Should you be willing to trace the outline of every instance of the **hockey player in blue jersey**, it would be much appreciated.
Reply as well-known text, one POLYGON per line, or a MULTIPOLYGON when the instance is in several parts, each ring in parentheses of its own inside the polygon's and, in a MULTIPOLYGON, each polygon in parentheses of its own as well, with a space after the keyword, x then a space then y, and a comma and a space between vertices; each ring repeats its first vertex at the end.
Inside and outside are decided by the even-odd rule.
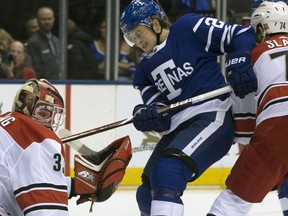
POLYGON ((139 90, 143 100, 143 104, 136 105, 133 111, 133 125, 140 131, 150 131, 163 132, 163 136, 157 144, 144 169, 142 176, 142 185, 137 189, 136 198, 142 216, 183 216, 184 208, 181 198, 188 182, 197 179, 209 167, 227 154, 232 144, 234 129, 231 108, 232 103, 230 94, 226 93, 218 97, 164 114, 157 113, 158 108, 220 88, 227 85, 219 64, 216 57, 227 53, 227 78, 234 90, 235 94, 241 98, 257 89, 257 80, 251 65, 250 51, 255 45, 255 34, 252 28, 236 25, 230 25, 222 21, 197 14, 187 14, 171 25, 160 6, 152 0, 133 0, 123 11, 120 21, 120 26, 126 40, 131 46, 135 45, 147 53, 147 57, 142 60, 137 68, 133 82, 134 88, 139 90))

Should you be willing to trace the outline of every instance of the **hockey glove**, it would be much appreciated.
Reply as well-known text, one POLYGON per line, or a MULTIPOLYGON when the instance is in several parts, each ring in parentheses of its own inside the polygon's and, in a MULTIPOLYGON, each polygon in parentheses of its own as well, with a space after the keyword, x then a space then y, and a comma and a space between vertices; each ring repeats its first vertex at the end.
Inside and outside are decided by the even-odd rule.
POLYGON ((134 107, 133 114, 134 118, 133 119, 133 124, 136 129, 143 132, 147 131, 151 131, 162 132, 169 129, 170 127, 171 122, 171 118, 169 113, 163 113, 161 114, 157 112, 157 106, 150 106, 142 104, 140 104, 134 107))
POLYGON ((77 201, 77 205, 87 201, 92 201, 91 207, 94 202, 102 202, 106 200, 111 197, 118 187, 124 176, 126 168, 127 167, 132 156, 130 137, 128 136, 116 140, 108 146, 102 150, 94 154, 88 155, 75 155, 74 161, 75 163, 74 169, 75 171, 74 186, 74 190, 77 195, 80 195, 80 199, 77 201))
POLYGON ((229 54, 227 54, 226 61, 226 67, 227 79, 233 88, 235 95, 241 98, 243 98, 248 94, 257 90, 257 79, 252 66, 252 60, 251 55, 249 52, 243 51, 237 51, 229 54))

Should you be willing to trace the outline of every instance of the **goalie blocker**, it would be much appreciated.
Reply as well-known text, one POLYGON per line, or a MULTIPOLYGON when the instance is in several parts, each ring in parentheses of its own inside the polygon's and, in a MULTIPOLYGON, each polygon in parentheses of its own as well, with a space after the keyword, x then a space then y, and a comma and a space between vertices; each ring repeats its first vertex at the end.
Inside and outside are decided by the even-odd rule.
POLYGON ((88 155, 83 155, 79 154, 75 155, 74 160, 75 165, 74 168, 75 173, 74 184, 74 194, 80 195, 80 199, 76 202, 79 204, 89 200, 92 201, 92 205, 95 202, 102 202, 110 198, 117 189, 124 176, 126 167, 127 167, 130 161, 132 156, 131 143, 129 136, 125 136, 113 142, 108 146, 102 150, 96 153, 88 155))

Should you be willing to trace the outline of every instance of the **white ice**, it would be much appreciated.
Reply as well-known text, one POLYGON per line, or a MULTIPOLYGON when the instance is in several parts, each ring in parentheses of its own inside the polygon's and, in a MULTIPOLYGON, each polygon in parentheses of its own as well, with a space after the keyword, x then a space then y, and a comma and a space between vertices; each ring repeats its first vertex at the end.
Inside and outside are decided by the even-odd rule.
MULTIPOLYGON (((93 212, 89 213, 90 204, 86 203, 77 206, 74 198, 69 201, 69 210, 71 216, 87 216, 91 215, 100 216, 140 216, 135 198, 135 190, 132 189, 128 190, 119 188, 109 199, 104 202, 100 203, 95 203, 93 207, 93 212)), ((185 191, 182 199, 185 205, 184 216, 205 216, 214 200, 220 192, 219 190, 201 190, 189 189, 185 191)), ((255 204, 249 214, 249 216, 282 216, 280 205, 277 197, 277 193, 274 191, 268 194, 265 198, 262 203, 255 204)))

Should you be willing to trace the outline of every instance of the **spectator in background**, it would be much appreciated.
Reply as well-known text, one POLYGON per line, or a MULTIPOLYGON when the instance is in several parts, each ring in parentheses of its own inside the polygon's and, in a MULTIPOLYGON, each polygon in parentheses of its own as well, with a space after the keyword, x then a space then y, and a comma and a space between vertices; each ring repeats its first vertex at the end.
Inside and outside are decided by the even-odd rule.
POLYGON ((23 43, 19 41, 15 41, 11 43, 9 50, 9 54, 12 56, 14 65, 13 66, 13 74, 15 79, 23 79, 27 80, 33 78, 37 78, 35 70, 27 66, 25 61, 26 59, 26 55, 25 48, 23 43))
POLYGON ((130 47, 125 41, 122 35, 120 37, 119 35, 120 41, 119 55, 118 70, 118 80, 122 80, 123 81, 128 80, 132 80, 132 78, 136 70, 136 65, 138 65, 136 62, 140 63, 139 62, 139 57, 137 56, 137 52, 133 52, 133 49, 135 48, 130 47))
POLYGON ((30 55, 26 52, 27 42, 28 39, 33 36, 33 34, 39 30, 38 22, 36 17, 30 17, 25 23, 25 29, 27 37, 27 38, 23 40, 26 55, 25 56, 25 61, 27 66, 32 67, 32 59, 30 55))
POLYGON ((0 79, 14 79, 13 70, 14 65, 13 61, 12 56, 9 56, 8 53, 10 44, 14 41, 14 39, 9 32, 2 28, 0 28, 0 79))
POLYGON ((3 79, 22 79, 27 80, 31 78, 36 78, 36 72, 31 68, 27 66, 26 65, 25 60, 26 56, 24 44, 19 41, 15 41, 10 44, 9 52, 8 53, 2 50, 1 49, 0 56, 0 78, 3 79))
POLYGON ((34 33, 38 31, 39 29, 39 28, 38 24, 37 19, 36 17, 31 17, 33 18, 28 19, 25 24, 25 27, 28 38, 32 37, 34 33))
POLYGON ((14 63, 12 58, 13 57, 9 55, 4 51, 0 49, 0 79, 15 79, 13 72, 14 63))
POLYGON ((37 14, 36 16, 39 27, 39 30, 33 34, 33 36, 28 39, 27 44, 27 49, 28 53, 31 57, 32 61, 32 66, 36 71, 38 78, 43 78, 51 80, 52 79, 59 79, 60 75, 58 58, 59 54, 59 49, 60 43, 58 38, 54 35, 53 35, 51 31, 54 25, 55 19, 53 10, 49 7, 42 7, 37 10, 37 14))
POLYGON ((83 31, 83 30, 76 26, 75 22, 69 19, 67 24, 68 26, 67 55, 67 79, 100 79, 98 71, 97 63, 89 47, 90 47, 93 42, 93 37, 89 34, 83 31))
POLYGON ((5 29, 1 28, 0 29, 0 50, 5 51, 3 52, 8 52, 9 47, 10 45, 14 40, 14 39, 9 32, 8 33, 5 29))
MULTIPOLYGON (((132 80, 131 69, 131 64, 133 67, 135 71, 135 61, 131 56, 131 47, 124 41, 122 36, 120 36, 119 51, 118 73, 118 80, 132 80)), ((97 29, 96 38, 91 46, 91 49, 94 56, 98 64, 98 68, 99 72, 102 76, 104 79, 105 65, 105 49, 106 27, 106 22, 104 19, 99 23, 99 27, 97 29)))

